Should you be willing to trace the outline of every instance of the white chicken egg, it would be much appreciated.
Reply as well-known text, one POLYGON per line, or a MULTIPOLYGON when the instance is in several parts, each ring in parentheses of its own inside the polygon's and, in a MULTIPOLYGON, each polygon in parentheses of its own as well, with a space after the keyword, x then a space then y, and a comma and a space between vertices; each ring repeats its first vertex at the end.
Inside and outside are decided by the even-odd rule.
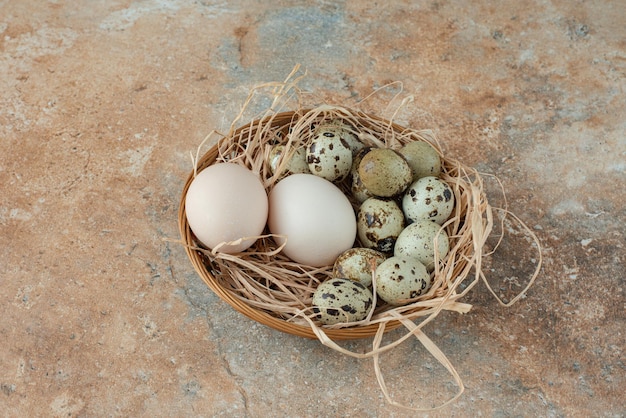
POLYGON ((329 181, 311 174, 293 174, 278 182, 270 192, 268 225, 271 233, 278 235, 274 239, 280 245, 286 242, 283 252, 294 261, 314 267, 330 266, 341 253, 353 246, 356 234, 356 218, 350 202, 340 189, 329 181))
POLYGON ((323 324, 330 325, 341 323, 354 322, 362 320, 366 318, 373 305, 373 296, 370 290, 360 283, 344 278, 334 278, 326 281, 319 285, 312 297, 312 308, 316 318, 323 324))
POLYGON ((443 259, 449 251, 449 239, 445 230, 441 229, 440 225, 431 221, 418 221, 409 225, 401 232, 396 241, 393 255, 406 258, 415 258, 427 267, 428 272, 434 269, 435 254, 437 254, 439 261, 443 259), (435 247, 435 237, 438 241, 435 247))
POLYGON ((410 185, 403 196, 402 205, 403 212, 407 219, 413 222, 421 220, 429 220, 441 225, 446 221, 452 212, 455 204, 454 194, 450 186, 445 182, 433 176, 428 176, 419 179, 410 185))
POLYGON ((257 237, 263 232, 268 216, 268 199, 265 189, 258 176, 243 166, 232 163, 219 163, 207 167, 198 173, 192 181, 187 191, 185 199, 185 212, 190 228, 196 237, 202 244, 211 249, 225 242, 230 242, 245 238, 241 242, 221 246, 217 251, 227 253, 235 253, 243 251, 253 245, 257 237))
POLYGON ((426 268, 422 263, 415 259, 393 256, 383 262, 376 271, 376 291, 378 296, 387 303, 394 305, 400 305, 406 303, 408 299, 413 299, 427 292, 431 284, 431 280, 426 268))

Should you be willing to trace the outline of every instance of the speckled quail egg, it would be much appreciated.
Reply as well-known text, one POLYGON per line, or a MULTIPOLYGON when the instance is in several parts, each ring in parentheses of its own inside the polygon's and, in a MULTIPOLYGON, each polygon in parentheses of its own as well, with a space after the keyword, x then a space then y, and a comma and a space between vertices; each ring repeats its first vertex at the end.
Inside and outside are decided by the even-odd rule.
POLYGON ((347 123, 341 119, 334 119, 329 122, 319 125, 318 129, 326 127, 334 127, 341 130, 341 136, 348 144, 354 156, 360 149, 365 147, 364 143, 360 141, 354 133, 354 129, 347 123))
POLYGON ((386 197, 390 197, 398 194, 405 190, 412 180, 413 175, 411 169, 405 159, 393 150, 386 148, 375 148, 364 156, 359 165, 358 171, 361 180, 366 189, 376 196, 386 197))
POLYGON ((351 192, 353 197, 360 203, 362 203, 370 197, 374 197, 372 193, 367 190, 363 184, 357 171, 352 177, 351 192))
MULTIPOLYGON (((306 160, 306 147, 301 147, 290 151, 293 153, 291 157, 284 167, 283 171, 286 175, 300 173, 310 173, 309 167, 306 160)), ((282 156, 285 150, 285 145, 275 145, 271 150, 268 159, 268 161, 272 174, 276 174, 276 170, 278 169, 282 159, 282 156)))
POLYGON ((403 212, 407 219, 413 222, 421 220, 429 220, 441 225, 448 219, 453 210, 455 201, 453 192, 450 186, 444 181, 432 176, 428 176, 420 179, 411 184, 404 194, 402 202, 403 212))
POLYGON ((430 176, 438 177, 441 172, 441 160, 439 154, 432 145, 424 141, 415 141, 406 144, 397 151, 405 158, 413 173, 413 181, 423 177, 430 176))
POLYGON ((363 246, 385 253, 391 253, 397 238, 405 226, 405 219, 402 211, 398 205, 394 200, 372 197, 363 202, 360 207, 357 214, 357 232, 359 240, 363 246))
POLYGON ((355 322, 365 319, 373 305, 373 296, 371 291, 361 283, 344 278, 334 278, 326 281, 319 285, 312 297, 312 308, 316 318, 323 324, 330 325, 340 323, 355 322))
POLYGON ((395 305, 401 305, 407 302, 408 299, 413 299, 427 292, 431 285, 431 279, 426 268, 422 263, 415 259, 393 256, 384 261, 378 268, 376 272, 376 290, 378 297, 390 304, 395 305))
POLYGON ((372 284, 372 263, 374 263, 374 269, 384 261, 388 257, 384 254, 375 250, 367 248, 358 247, 349 249, 340 255, 336 260, 333 267, 332 276, 335 278, 347 278, 351 280, 359 282, 368 288, 372 284))
POLYGON ((306 156, 309 169, 314 174, 331 181, 339 181, 345 178, 349 174, 352 164, 352 152, 347 142, 342 137, 343 130, 330 125, 323 127, 319 127, 316 131, 311 143, 307 148, 306 156))
POLYGON ((449 251, 449 239, 445 230, 440 231, 441 227, 437 223, 430 221, 418 221, 409 225, 401 232, 396 241, 394 249, 394 255, 400 257, 416 259, 426 266, 428 272, 434 269, 435 254, 437 254, 439 260, 442 260, 449 251), (437 240, 437 244, 435 248, 435 237, 437 240))
POLYGON ((357 201, 361 203, 374 195, 366 189, 361 180, 359 174, 358 170, 359 164, 365 154, 366 154, 373 148, 369 147, 364 147, 357 151, 353 156, 353 160, 352 167, 350 173, 352 181, 351 188, 352 194, 357 201))

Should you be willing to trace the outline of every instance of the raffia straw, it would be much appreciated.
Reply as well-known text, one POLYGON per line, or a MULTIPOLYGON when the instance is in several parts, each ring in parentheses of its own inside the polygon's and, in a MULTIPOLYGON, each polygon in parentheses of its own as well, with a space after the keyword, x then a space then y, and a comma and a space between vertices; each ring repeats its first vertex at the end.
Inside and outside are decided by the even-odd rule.
MULTIPOLYGON (((536 270, 525 288, 507 304, 503 303, 490 286, 482 270, 485 244, 494 224, 493 211, 486 198, 481 174, 444 155, 437 139, 431 130, 416 130, 398 125, 393 121, 400 110, 412 101, 412 96, 405 97, 387 120, 355 109, 326 104, 306 107, 297 83, 304 77, 296 66, 283 83, 266 83, 252 89, 226 135, 213 131, 202 142, 192 157, 193 169, 184 188, 179 211, 179 221, 182 243, 195 269, 208 286, 221 298, 249 318, 284 332, 319 340, 323 344, 343 354, 359 358, 372 358, 378 382, 388 402, 396 406, 402 406, 392 400, 380 370, 380 355, 396 347, 413 336, 450 372, 460 391, 440 408, 457 399, 463 391, 462 381, 444 354, 422 331, 424 326, 435 319, 442 310, 466 314, 472 306, 459 300, 481 280, 500 303, 509 306, 518 301, 533 283, 539 272, 542 258, 538 239, 522 221, 506 209, 495 209, 504 217, 509 216, 521 225, 523 231, 532 238, 540 255, 536 270), (432 286, 427 293, 400 306, 391 306, 379 301, 365 319, 357 322, 323 326, 317 322, 311 308, 311 298, 318 285, 332 276, 332 265, 314 268, 296 263, 284 256, 268 232, 258 236, 255 244, 246 252, 233 255, 202 248, 195 238, 186 221, 184 195, 197 172, 220 161, 241 164, 258 174, 268 192, 283 178, 288 159, 299 147, 308 146, 313 136, 311 126, 331 120, 340 120, 367 146, 396 148, 411 141, 426 141, 438 152, 442 160, 442 179, 452 187, 456 202, 454 212, 441 229, 449 235, 450 249, 444 259, 437 259, 432 276, 432 286), (360 338, 373 337, 372 350, 366 353, 352 352, 341 347, 335 340, 360 338), (254 116, 250 122, 242 123, 246 112, 255 98, 264 94, 272 98, 270 109, 254 116), (279 143, 286 146, 276 174, 271 173, 267 160, 271 147, 279 143), (402 326, 407 331, 391 343, 381 344, 384 333, 402 326), (213 136, 218 136, 217 143, 199 158, 200 150, 213 136)), ((349 183, 337 184, 349 196, 349 183)), ((373 269, 373 283, 377 277, 373 269)))

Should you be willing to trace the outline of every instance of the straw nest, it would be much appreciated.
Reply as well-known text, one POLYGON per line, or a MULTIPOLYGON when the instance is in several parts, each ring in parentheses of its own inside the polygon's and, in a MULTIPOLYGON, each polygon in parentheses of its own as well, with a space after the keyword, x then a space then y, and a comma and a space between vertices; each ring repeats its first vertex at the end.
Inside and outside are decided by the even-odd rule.
MULTIPOLYGON (((357 323, 324 327, 324 332, 332 339, 352 339, 374 336, 382 323, 389 330, 399 326, 398 316, 409 319, 431 315, 442 309, 466 312, 470 306, 457 301, 472 287, 466 285, 461 293, 456 290, 467 278, 474 279, 480 270, 483 245, 492 228, 492 212, 484 193, 481 178, 476 171, 444 156, 438 144, 428 131, 415 131, 361 112, 334 106, 323 106, 313 109, 284 112, 266 117, 239 128, 214 146, 197 161, 196 173, 212 164, 229 161, 243 165, 261 175, 268 193, 281 177, 280 170, 273 176, 266 161, 273 145, 281 143, 286 146, 285 155, 301 146, 306 146, 311 137, 311 127, 323 122, 340 119, 349 126, 361 141, 368 146, 396 148, 410 141, 426 141, 440 153, 443 165, 440 178, 448 183, 454 191, 456 204, 454 212, 444 226, 451 242, 449 253, 436 267, 432 274, 433 284, 429 292, 405 306, 390 306, 379 300, 371 319, 357 323)), ((202 249, 190 229, 185 216, 184 199, 181 199, 179 218, 181 231, 190 258, 199 275, 214 292, 240 312, 254 320, 284 332, 316 339, 313 327, 319 326, 311 318, 311 298, 318 285, 331 276, 332 267, 315 268, 293 262, 281 253, 269 233, 259 238, 252 248, 240 254, 230 255, 202 249)), ((195 175, 191 172, 183 190, 184 196, 195 175)), ((349 195, 349 184, 345 181, 338 184, 349 195)))
MULTIPOLYGON (((443 354, 421 330, 424 325, 432 320, 444 309, 466 314, 472 306, 460 301, 472 287, 483 279, 482 262, 485 255, 485 244, 494 224, 494 210, 487 201, 482 177, 477 171, 445 155, 431 131, 415 130, 361 111, 339 106, 322 105, 315 107, 276 112, 274 106, 258 118, 226 133, 205 154, 194 159, 194 168, 188 177, 182 193, 178 217, 181 236, 188 256, 200 277, 218 296, 238 311, 253 320, 283 332, 303 337, 319 339, 322 343, 342 353, 362 358, 374 358, 377 377, 388 401, 392 403, 386 390, 378 365, 378 355, 412 336, 417 337, 431 353, 451 373, 460 389, 459 396, 463 389, 462 382, 443 354), (243 253, 231 255, 202 248, 190 229, 185 214, 185 195, 195 175, 208 166, 221 162, 238 163, 259 174, 268 193, 281 178, 281 171, 291 153, 311 140, 311 127, 325 121, 339 120, 344 122, 366 146, 396 148, 412 141, 425 141, 437 150, 443 163, 440 178, 451 186, 455 196, 455 210, 443 226, 450 239, 450 253, 436 263, 432 276, 432 286, 428 292, 403 306, 391 306, 378 300, 375 308, 365 320, 353 323, 324 326, 316 322, 311 307, 312 295, 319 284, 332 276, 332 266, 317 268, 295 263, 281 253, 269 232, 259 237, 255 244, 243 253), (353 353, 336 344, 336 340, 358 339, 374 336, 374 349, 368 353, 353 353), (278 143, 285 145, 284 160, 275 176, 271 173, 267 160, 271 148, 278 143), (404 325, 408 333, 393 343, 381 347, 383 333, 404 325)), ((510 304, 514 303, 531 286, 537 271, 529 283, 510 304)), ((340 182, 339 186, 348 194, 349 184, 340 182)), ((359 203, 354 202, 355 211, 359 203)))

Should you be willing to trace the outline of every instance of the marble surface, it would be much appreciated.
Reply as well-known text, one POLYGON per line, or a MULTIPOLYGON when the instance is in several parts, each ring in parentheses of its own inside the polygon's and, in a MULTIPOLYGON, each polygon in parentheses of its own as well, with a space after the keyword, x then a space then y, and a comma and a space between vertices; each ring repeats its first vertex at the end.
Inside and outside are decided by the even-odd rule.
MULTIPOLYGON (((283 79, 298 62, 308 72, 302 86, 324 101, 350 106, 382 87, 367 103, 368 109, 386 117, 396 94, 415 98, 396 115, 397 120, 417 129, 433 128, 447 154, 502 180, 510 209, 533 229, 543 246, 544 268, 525 298, 511 308, 501 307, 481 284, 466 299, 475 306, 467 315, 444 313, 424 329, 453 363, 467 388, 458 401, 427 416, 625 416, 624 249, 626 133, 625 77, 626 61, 626 9, 622 1, 464 1, 366 2, 122 0, 105 1, 5 0, 0 1, 0 320, 0 416, 34 416, 361 416, 399 417, 416 415, 386 404, 378 386, 371 361, 347 358, 313 341, 282 334, 242 317, 208 290, 177 243, 177 209, 182 186, 191 166, 189 155, 211 129, 226 129, 254 84, 283 79)), ((382 358, 384 376, 394 400, 416 407, 431 407, 456 392, 453 382, 417 341, 408 341, 382 358)), ((514 233, 489 261, 489 277, 498 291, 518 290, 533 267, 528 241, 514 233)), ((371 340, 345 343, 352 350, 369 350, 371 340)), ((493 204, 502 204, 501 196, 493 192, 493 204)))

